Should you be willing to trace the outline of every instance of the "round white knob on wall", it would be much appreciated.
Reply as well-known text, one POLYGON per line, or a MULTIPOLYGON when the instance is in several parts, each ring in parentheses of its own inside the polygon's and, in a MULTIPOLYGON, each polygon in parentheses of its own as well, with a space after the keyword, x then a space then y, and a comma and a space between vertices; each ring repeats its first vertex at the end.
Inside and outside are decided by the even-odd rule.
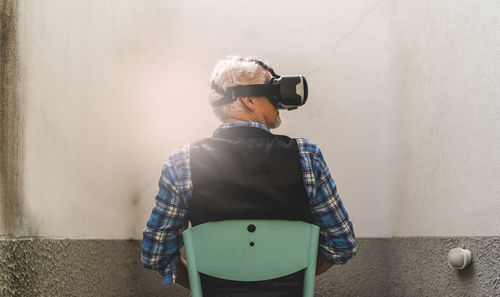
POLYGON ((461 248, 454 248, 449 251, 447 259, 448 265, 452 268, 460 270, 465 268, 466 266, 470 264, 472 257, 471 251, 467 249, 461 248))

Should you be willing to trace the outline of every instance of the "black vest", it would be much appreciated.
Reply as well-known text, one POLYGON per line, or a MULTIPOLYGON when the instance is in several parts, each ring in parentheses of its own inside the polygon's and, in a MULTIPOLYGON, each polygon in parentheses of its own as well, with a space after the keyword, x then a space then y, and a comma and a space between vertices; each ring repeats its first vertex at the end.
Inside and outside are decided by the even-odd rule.
POLYGON ((248 127, 233 127, 223 130, 214 137, 202 140, 191 145, 190 152, 190 162, 193 186, 193 192, 189 207, 189 218, 193 226, 211 221, 218 221, 236 219, 269 219, 300 220, 312 223, 308 197, 305 190, 298 148, 296 141, 286 136, 274 135, 260 128, 248 127))
MULTIPOLYGON (((285 136, 275 135, 262 129, 244 126, 224 129, 212 138, 203 139, 190 146, 190 162, 193 186, 193 191, 188 210, 189 219, 194 226, 207 222, 237 219, 270 219, 299 220, 312 223, 313 221, 309 206, 309 199, 305 190, 298 146, 295 140, 285 136)), ((303 273, 299 272, 276 280, 248 283, 233 282, 202 275, 202 285, 205 296, 301 296, 303 273)))

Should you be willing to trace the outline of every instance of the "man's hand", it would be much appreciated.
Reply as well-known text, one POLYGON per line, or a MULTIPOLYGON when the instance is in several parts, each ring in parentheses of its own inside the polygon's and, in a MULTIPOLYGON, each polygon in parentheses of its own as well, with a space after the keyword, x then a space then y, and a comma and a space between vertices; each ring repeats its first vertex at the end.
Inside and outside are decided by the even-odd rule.
POLYGON ((180 257, 180 260, 177 265, 177 272, 176 283, 177 283, 184 287, 190 290, 188 273, 187 267, 187 263, 186 260, 182 257, 180 257))
POLYGON ((316 276, 321 274, 327 271, 333 264, 329 262, 322 257, 321 257, 319 253, 318 252, 316 267, 316 276))

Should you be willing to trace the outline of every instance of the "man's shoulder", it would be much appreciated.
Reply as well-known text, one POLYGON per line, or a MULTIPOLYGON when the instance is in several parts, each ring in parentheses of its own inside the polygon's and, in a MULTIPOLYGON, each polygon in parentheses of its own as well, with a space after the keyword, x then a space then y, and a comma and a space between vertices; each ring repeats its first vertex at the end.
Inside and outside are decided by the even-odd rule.
POLYGON ((321 151, 319 145, 307 138, 295 138, 296 141, 299 149, 300 153, 305 154, 311 155, 311 157, 315 157, 316 155, 321 154, 321 151))
POLYGON ((164 171, 165 169, 174 167, 175 168, 179 168, 184 167, 189 164, 189 152, 191 144, 192 143, 188 143, 184 145, 179 147, 178 147, 169 155, 167 159, 163 164, 162 168, 163 168, 164 171))
POLYGON ((205 137, 202 137, 204 138, 199 138, 195 140, 178 147, 169 155, 167 160, 164 162, 163 167, 167 166, 171 165, 170 166, 174 165, 176 167, 180 167, 189 165, 190 157, 190 153, 191 147, 192 147, 202 142, 207 139, 209 138, 205 137))

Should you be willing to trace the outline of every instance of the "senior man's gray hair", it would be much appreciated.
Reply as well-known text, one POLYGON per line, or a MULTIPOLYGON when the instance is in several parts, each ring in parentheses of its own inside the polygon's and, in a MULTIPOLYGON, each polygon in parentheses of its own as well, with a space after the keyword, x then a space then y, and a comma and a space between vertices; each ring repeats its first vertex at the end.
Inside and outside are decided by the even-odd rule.
MULTIPOLYGON (((264 84, 271 78, 271 74, 266 70, 257 64, 252 57, 227 56, 216 64, 212 73, 210 81, 223 88, 231 87, 239 85, 260 84, 264 84)), ((236 112, 244 110, 239 99, 231 103, 213 108, 214 113, 222 122, 225 119, 229 118, 236 112)), ((212 89, 209 91, 209 104, 222 98, 224 96, 212 89)))

